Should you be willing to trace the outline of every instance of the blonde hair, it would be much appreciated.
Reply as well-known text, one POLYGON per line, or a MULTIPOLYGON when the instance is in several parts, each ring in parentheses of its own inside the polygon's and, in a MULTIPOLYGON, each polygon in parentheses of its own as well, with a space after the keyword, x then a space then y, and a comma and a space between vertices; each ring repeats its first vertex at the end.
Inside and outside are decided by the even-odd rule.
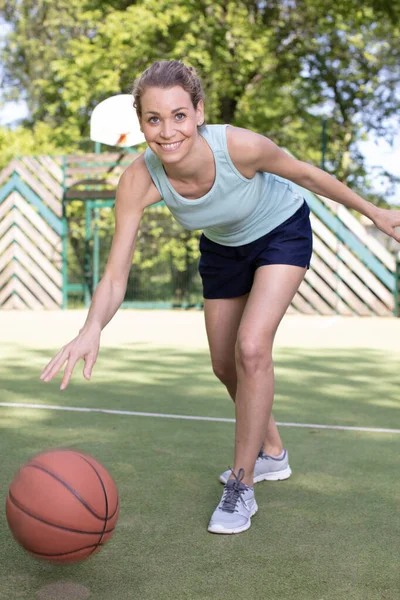
POLYGON ((165 89, 171 88, 179 85, 189 94, 194 108, 196 109, 200 101, 204 99, 204 94, 201 82, 194 67, 187 66, 179 61, 156 61, 142 73, 142 74, 135 82, 133 86, 132 92, 134 100, 134 106, 139 117, 142 118, 141 98, 146 88, 151 87, 157 87, 165 89))

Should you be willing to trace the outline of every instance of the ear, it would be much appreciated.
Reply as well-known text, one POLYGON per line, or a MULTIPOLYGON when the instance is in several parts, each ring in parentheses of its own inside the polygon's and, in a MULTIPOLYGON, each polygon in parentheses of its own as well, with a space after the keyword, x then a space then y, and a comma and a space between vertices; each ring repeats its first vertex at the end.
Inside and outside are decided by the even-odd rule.
POLYGON ((196 111, 196 116, 197 126, 202 126, 205 120, 204 115, 204 104, 203 100, 200 100, 197 106, 196 111))

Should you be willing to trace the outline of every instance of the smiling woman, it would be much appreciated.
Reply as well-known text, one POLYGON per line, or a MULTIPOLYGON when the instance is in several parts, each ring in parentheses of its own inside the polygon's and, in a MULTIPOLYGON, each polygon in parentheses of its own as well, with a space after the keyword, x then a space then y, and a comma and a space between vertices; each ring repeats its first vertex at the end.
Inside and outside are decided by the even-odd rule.
POLYGON ((197 152, 202 150, 201 139, 198 135, 198 128, 204 120, 204 110, 202 100, 195 109, 187 92, 179 86, 175 86, 169 89, 151 87, 146 89, 141 98, 141 103, 143 112, 140 118, 141 127, 150 148, 160 159, 172 164, 187 157, 194 148, 197 152))
POLYGON ((322 170, 291 157, 267 138, 251 131, 226 125, 205 125, 203 90, 195 70, 178 61, 155 62, 140 76, 133 89, 134 103, 148 148, 122 175, 117 189, 115 233, 105 273, 95 292, 86 322, 78 335, 49 362, 40 377, 49 382, 66 363, 61 389, 67 387, 77 360, 85 360, 84 376, 89 379, 98 354, 101 331, 117 311, 123 300, 141 218, 146 207, 163 199, 178 222, 185 228, 204 230, 200 242, 201 258, 199 268, 203 284, 205 319, 213 370, 235 402, 236 424, 234 467, 232 471, 225 471, 219 478, 225 485, 222 498, 211 518, 208 529, 212 533, 233 534, 247 530, 257 509, 253 486, 258 481, 287 479, 291 474, 288 458, 271 412, 274 395, 273 343, 277 329, 309 266, 312 249, 312 236, 308 207, 296 184, 337 201, 371 218, 381 230, 400 241, 394 229, 400 222, 399 212, 378 209, 322 170))

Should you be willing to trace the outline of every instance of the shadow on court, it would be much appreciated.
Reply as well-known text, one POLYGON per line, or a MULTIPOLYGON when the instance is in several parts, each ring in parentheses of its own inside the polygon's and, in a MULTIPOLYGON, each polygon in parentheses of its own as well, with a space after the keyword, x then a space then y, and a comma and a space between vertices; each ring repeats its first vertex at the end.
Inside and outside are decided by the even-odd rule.
MULTIPOLYGON (((240 589, 246 577, 247 597, 262 600, 268 587, 269 597, 279 600, 341 600, 345 598, 395 600, 398 596, 398 568, 392 558, 397 550, 400 528, 396 518, 400 488, 398 481, 398 437, 347 432, 286 429, 284 433, 291 455, 293 477, 286 482, 258 484, 256 494, 260 509, 249 532, 240 536, 212 536, 206 532, 207 521, 222 491, 216 475, 230 463, 234 426, 229 423, 179 421, 111 415, 3 408, 0 442, 1 455, 7 457, 0 474, 0 501, 4 504, 7 487, 15 470, 33 453, 56 445, 81 449, 92 454, 109 468, 117 483, 121 499, 121 515, 116 534, 98 555, 81 564, 62 567, 36 561, 24 553, 11 539, 4 518, 0 522, 0 571, 2 583, 0 598, 11 600, 41 599, 47 589, 87 589, 95 600, 139 598, 145 600, 186 598, 231 600, 231 586, 240 589)), ((80 597, 71 595, 64 600, 76 600, 80 597)))
MULTIPOLYGON (((0 450, 3 461, 0 476, 0 501, 3 505, 9 483, 16 469, 36 452, 59 445, 84 450, 105 464, 116 479, 121 499, 121 517, 115 536, 95 558, 81 564, 62 567, 36 561, 24 553, 11 539, 4 517, 0 521, 0 600, 41 600, 53 590, 70 590, 69 595, 56 600, 79 600, 73 589, 99 600, 231 600, 233 589, 255 600, 399 600, 399 581, 396 557, 400 530, 397 514, 400 485, 398 477, 398 435, 282 427, 281 431, 290 453, 293 476, 286 482, 258 484, 256 494, 260 509, 249 532, 238 536, 212 536, 205 528, 222 490, 217 475, 232 463, 234 424, 228 423, 2 407, 0 411, 0 450)), ((213 375, 207 353, 142 345, 102 349, 91 383, 83 381, 79 365, 70 388, 60 394, 59 381, 45 384, 39 380, 40 370, 53 353, 13 346, 0 365, 1 401, 233 418, 233 405, 213 375)), ((275 417, 280 421, 399 428, 398 357, 372 351, 279 349, 275 355, 277 382, 275 417)))
MULTIPOLYGON (((34 402, 111 409, 234 418, 234 408, 225 390, 212 373, 209 356, 206 352, 189 351, 142 344, 101 350, 91 381, 84 380, 82 374, 83 362, 77 364, 70 386, 63 392, 59 392, 60 374, 54 382, 45 384, 39 380, 40 371, 52 355, 52 351, 15 349, 0 364, 0 386, 3 391, 3 401, 34 402)), ((312 350, 279 348, 275 353, 276 395, 274 410, 275 417, 280 421, 391 428, 400 427, 400 415, 398 356, 375 350, 312 350)))

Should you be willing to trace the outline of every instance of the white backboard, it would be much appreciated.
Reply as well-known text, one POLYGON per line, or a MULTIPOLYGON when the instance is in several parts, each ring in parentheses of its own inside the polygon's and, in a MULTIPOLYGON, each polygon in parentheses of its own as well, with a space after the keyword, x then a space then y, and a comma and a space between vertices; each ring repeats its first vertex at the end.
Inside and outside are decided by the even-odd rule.
POLYGON ((129 94, 120 94, 108 98, 99 103, 93 110, 90 120, 90 140, 112 146, 131 147, 145 142, 145 138, 140 130, 140 125, 133 104, 133 96, 129 94))

